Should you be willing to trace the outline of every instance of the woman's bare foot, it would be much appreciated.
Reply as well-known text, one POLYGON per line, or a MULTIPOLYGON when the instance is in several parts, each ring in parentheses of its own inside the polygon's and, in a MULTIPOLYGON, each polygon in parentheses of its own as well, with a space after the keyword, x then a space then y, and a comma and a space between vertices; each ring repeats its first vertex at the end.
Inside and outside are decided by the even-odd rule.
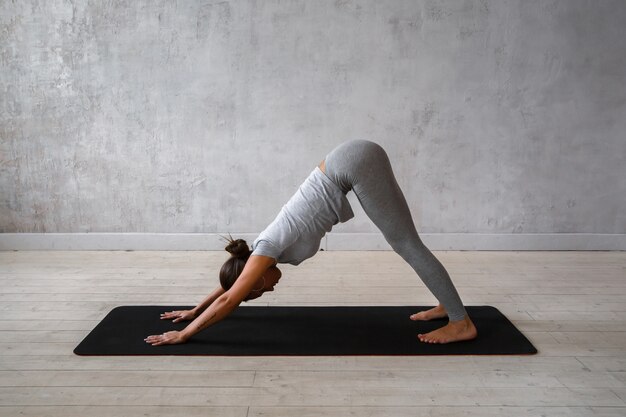
POLYGON ((473 323, 469 317, 466 315, 464 319, 457 321, 450 321, 447 325, 426 334, 418 334, 418 337, 421 342, 428 343, 437 343, 442 344, 473 339, 477 337, 477 331, 473 323))
POLYGON ((410 319, 416 321, 426 321, 439 318, 447 317, 447 313, 444 307, 441 304, 433 308, 426 311, 419 312, 410 316, 410 319))

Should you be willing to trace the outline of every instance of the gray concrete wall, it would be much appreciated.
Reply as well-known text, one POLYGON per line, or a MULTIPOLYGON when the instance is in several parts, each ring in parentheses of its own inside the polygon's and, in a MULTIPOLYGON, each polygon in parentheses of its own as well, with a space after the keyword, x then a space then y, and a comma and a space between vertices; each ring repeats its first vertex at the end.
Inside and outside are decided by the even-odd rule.
MULTIPOLYGON (((577 233, 620 234, 626 232, 626 3, 620 0, 402 1, 170 1, 0 1, 0 232, 260 232, 324 155, 343 140, 367 137, 386 147, 421 233, 577 233)), ((376 229, 358 209, 355 220, 335 230, 346 232, 371 232, 376 229)))

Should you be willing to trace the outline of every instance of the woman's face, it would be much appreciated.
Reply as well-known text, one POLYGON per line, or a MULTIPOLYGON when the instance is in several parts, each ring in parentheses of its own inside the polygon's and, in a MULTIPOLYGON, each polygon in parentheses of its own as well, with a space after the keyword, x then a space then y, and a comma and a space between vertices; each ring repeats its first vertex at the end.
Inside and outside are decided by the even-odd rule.
POLYGON ((264 293, 269 291, 273 291, 275 286, 281 278, 282 272, 275 266, 271 266, 257 282, 254 288, 248 296, 245 301, 249 301, 260 297, 264 293))

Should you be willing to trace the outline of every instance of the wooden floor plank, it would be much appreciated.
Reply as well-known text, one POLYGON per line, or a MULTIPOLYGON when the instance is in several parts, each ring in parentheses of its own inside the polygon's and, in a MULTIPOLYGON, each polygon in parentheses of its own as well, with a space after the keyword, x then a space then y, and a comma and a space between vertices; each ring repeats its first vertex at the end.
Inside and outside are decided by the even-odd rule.
POLYGON ((294 416, 303 417, 410 417, 418 416, 443 417, 576 417, 623 417, 623 409, 619 407, 534 407, 498 406, 479 406, 445 407, 415 406, 411 407, 251 407, 247 417, 290 417, 294 416))
POLYGON ((244 406, 226 407, 194 406, 144 406, 93 405, 81 406, 52 406, 48 405, 40 406, 31 405, 23 406, 4 406, 0 405, 0 416, 5 417, 83 417, 87 416, 102 417, 144 417, 148 416, 171 417, 247 417, 249 412, 248 407, 244 406))

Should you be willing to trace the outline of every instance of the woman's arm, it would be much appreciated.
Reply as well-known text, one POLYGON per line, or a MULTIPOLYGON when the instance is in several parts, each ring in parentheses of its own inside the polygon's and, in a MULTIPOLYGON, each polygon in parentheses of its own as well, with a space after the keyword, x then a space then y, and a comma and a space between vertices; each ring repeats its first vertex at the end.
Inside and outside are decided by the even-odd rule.
POLYGON ((184 343, 193 335, 228 316, 251 292, 257 282, 269 267, 273 266, 276 261, 270 257, 253 255, 249 258, 241 274, 232 287, 221 295, 207 307, 205 311, 192 322, 182 332, 174 331, 165 333, 161 335, 156 335, 150 336, 144 340, 154 346, 170 344, 184 343))
POLYGON ((210 305, 222 295, 226 292, 220 285, 199 304, 191 311, 194 311, 196 317, 206 310, 210 305))
POLYGON ((176 323, 181 321, 192 320, 196 318, 204 311, 218 298, 226 291, 219 285, 215 290, 208 295, 203 301, 194 308, 190 310, 181 310, 166 312, 162 314, 160 318, 163 320, 173 319, 173 322, 176 323))

